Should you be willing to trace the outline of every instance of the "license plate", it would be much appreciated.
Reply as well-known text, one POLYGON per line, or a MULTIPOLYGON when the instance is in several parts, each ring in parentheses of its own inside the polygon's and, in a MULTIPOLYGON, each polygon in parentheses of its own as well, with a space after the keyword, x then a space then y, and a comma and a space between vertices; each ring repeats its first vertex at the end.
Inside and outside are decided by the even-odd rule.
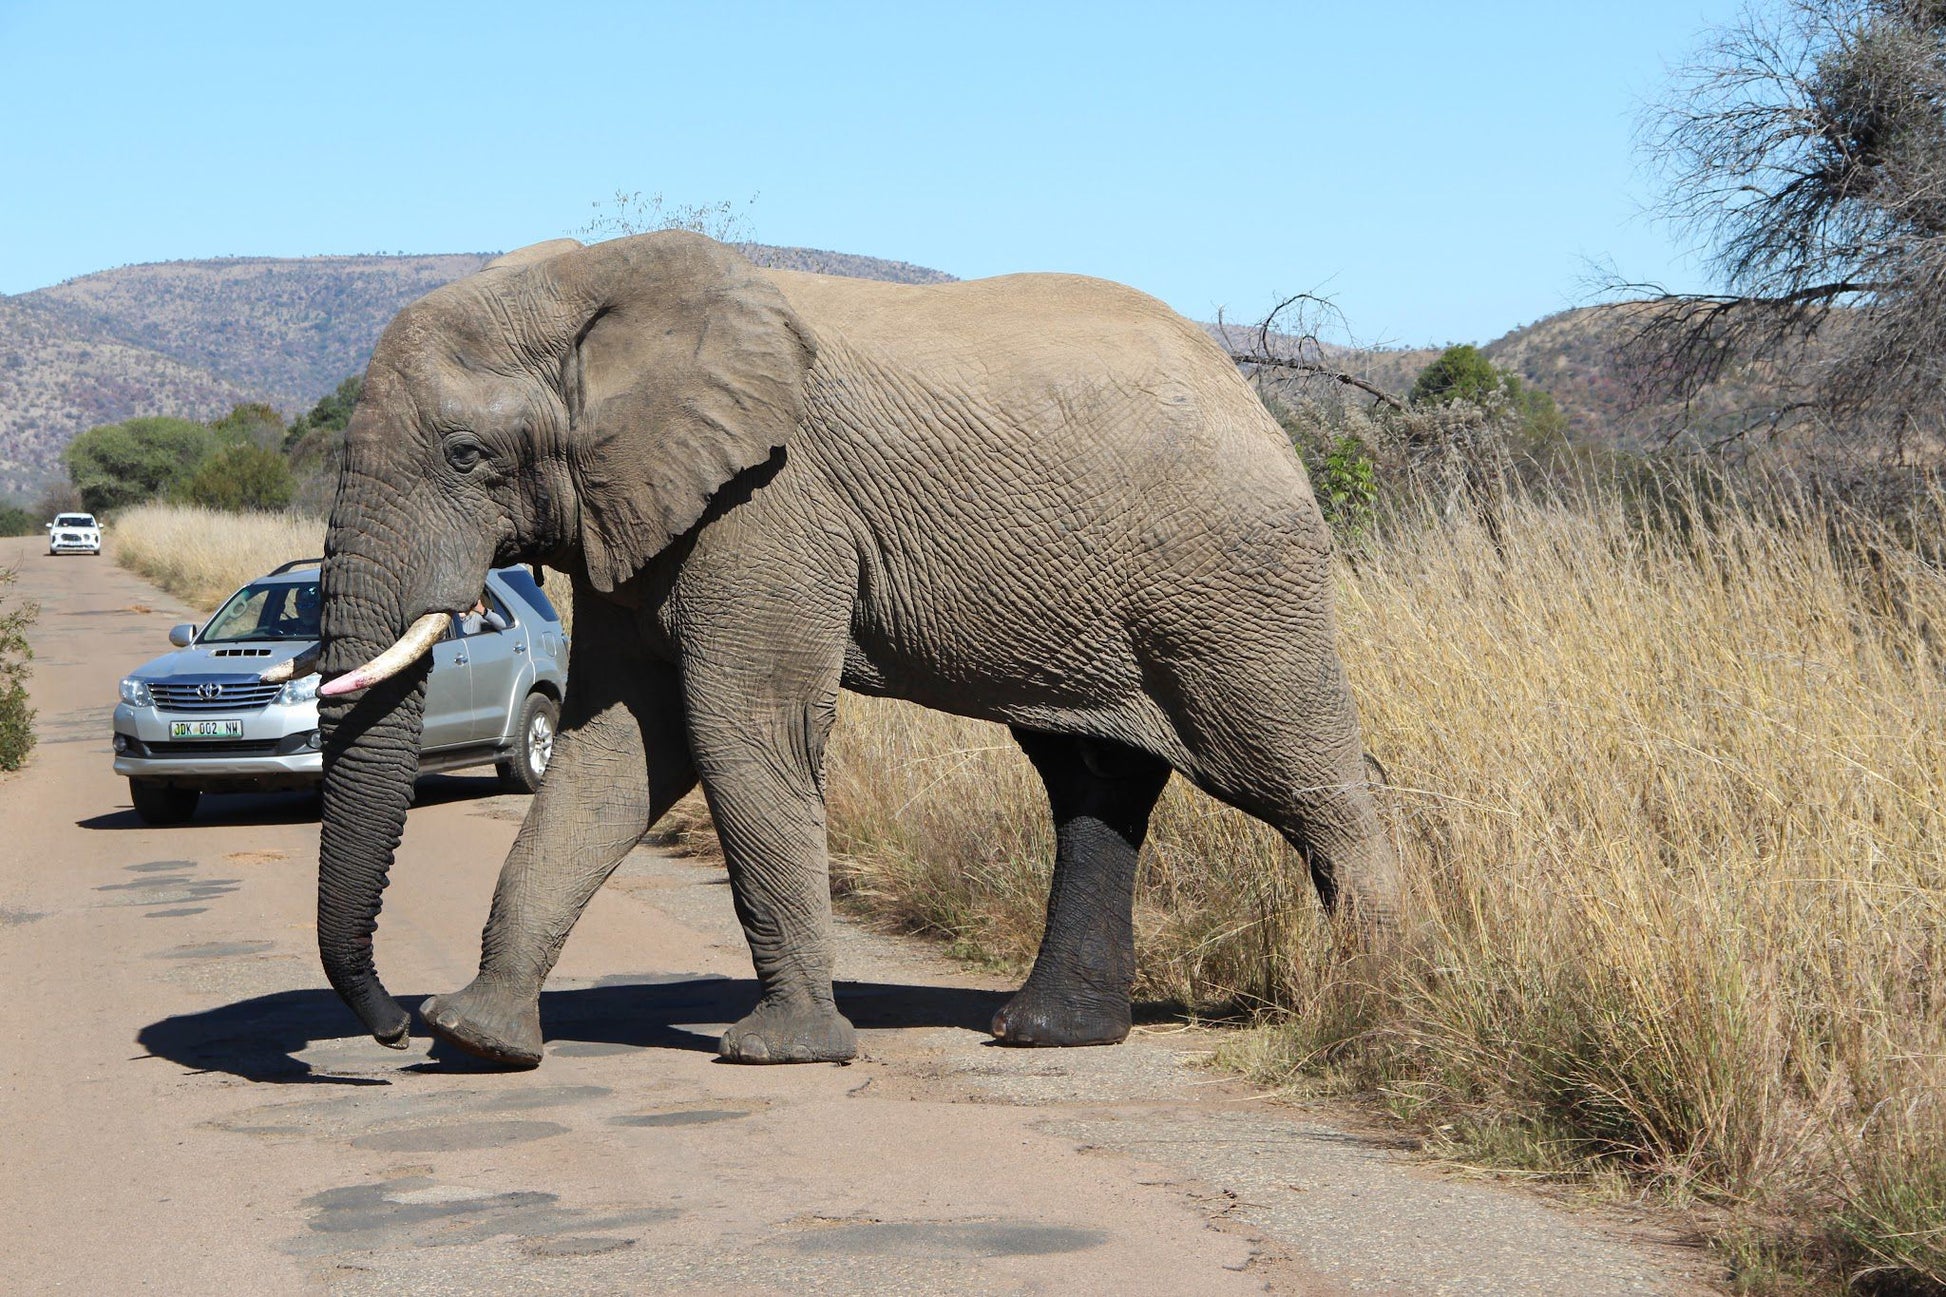
POLYGON ((244 734, 241 720, 199 720, 195 721, 174 721, 170 723, 170 739, 214 739, 241 738, 244 734))

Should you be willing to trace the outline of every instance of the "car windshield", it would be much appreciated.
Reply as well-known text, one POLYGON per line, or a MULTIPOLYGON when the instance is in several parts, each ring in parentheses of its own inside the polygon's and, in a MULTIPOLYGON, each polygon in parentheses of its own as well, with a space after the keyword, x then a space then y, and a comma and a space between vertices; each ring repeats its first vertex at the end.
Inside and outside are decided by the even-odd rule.
POLYGON ((318 580, 258 582, 237 591, 210 621, 197 642, 205 644, 267 639, 317 639, 320 634, 320 593, 318 580))
POLYGON ((55 522, 56 526, 77 527, 94 527, 94 520, 91 515, 79 514, 62 514, 57 516, 55 522))

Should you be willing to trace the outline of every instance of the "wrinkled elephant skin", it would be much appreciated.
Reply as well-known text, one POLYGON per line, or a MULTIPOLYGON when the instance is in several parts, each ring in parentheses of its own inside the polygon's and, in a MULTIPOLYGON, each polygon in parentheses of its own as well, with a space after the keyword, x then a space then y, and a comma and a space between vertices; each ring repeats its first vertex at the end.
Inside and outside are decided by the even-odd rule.
POLYGON ((326 547, 323 674, 346 685, 325 703, 326 781, 319 886, 319 947, 331 981, 379 1039, 402 1044, 408 1023, 376 977, 371 941, 416 766, 425 661, 393 646, 422 616, 471 608, 490 565, 542 561, 569 574, 576 611, 569 686, 552 764, 501 873, 473 983, 423 1007, 434 1034, 511 1066, 540 1061, 539 991, 582 907, 643 832, 701 780, 763 992, 756 1009, 722 1036, 722 1057, 743 1062, 838 1060, 855 1053, 854 1030, 834 1005, 822 760, 841 687, 1008 724, 1047 785, 1058 840, 1046 934, 1029 979, 992 1026, 1007 1044, 1114 1043, 1129 1031, 1134 865, 1154 803, 1171 772, 1279 829, 1306 857, 1324 902, 1382 932, 1394 922, 1399 884, 1364 775, 1357 721, 1336 650, 1327 533, 1293 449, 1222 352, 1194 325, 1132 289, 1079 277, 1038 274, 920 287, 762 270, 705 237, 667 231, 589 246, 562 241, 521 251, 406 308, 382 335, 353 418, 326 547))

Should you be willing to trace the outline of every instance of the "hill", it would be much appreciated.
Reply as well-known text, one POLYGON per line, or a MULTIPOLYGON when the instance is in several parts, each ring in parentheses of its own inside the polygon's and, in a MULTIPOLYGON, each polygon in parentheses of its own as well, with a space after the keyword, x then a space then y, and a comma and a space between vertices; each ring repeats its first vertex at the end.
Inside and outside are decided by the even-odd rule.
MULTIPOLYGON (((1675 401, 1636 403, 1622 351, 1641 321, 1642 303, 1616 303, 1566 310, 1518 328, 1480 347, 1493 364, 1552 396, 1566 419, 1572 439, 1639 451, 1663 446, 1674 427, 1684 427, 1686 436, 1706 441, 1736 428, 1779 401, 1785 384, 1771 364, 1751 363, 1734 367, 1686 407, 1675 401)), ((1333 364, 1393 395, 1404 398, 1421 372, 1444 348, 1326 348, 1333 364)), ((1258 345, 1254 331, 1231 326, 1227 331, 1232 344, 1246 350, 1258 345)))
MULTIPOLYGON (((397 310, 433 288, 477 271, 493 253, 435 255, 219 259, 120 267, 0 300, 0 499, 28 497, 60 474, 58 453, 74 435, 94 425, 148 413, 212 419, 242 400, 265 401, 292 416, 363 367, 380 330, 397 310)), ((1494 362, 1553 395, 1577 437, 1637 448, 1657 444, 1672 408, 1632 409, 1617 352, 1638 306, 1622 304, 1568 310, 1514 330, 1482 348, 1494 362)), ((952 275, 907 263, 816 249, 744 244, 742 250, 761 265, 906 283, 949 282, 952 275)), ((1345 369, 1402 396, 1437 347, 1336 351, 1345 369)), ((1746 370, 1707 392, 1690 413, 1703 428, 1729 419, 1728 410, 1759 404, 1777 385, 1760 370, 1746 370)))
MULTIPOLYGON (((155 413, 210 420, 240 401, 264 401, 293 416, 363 367, 383 325, 404 305, 443 284, 476 272, 494 253, 413 256, 245 257, 125 266, 0 299, 0 497, 29 497, 60 474, 58 453, 75 435, 97 424, 155 413)), ((950 281, 943 272, 905 263, 823 250, 751 244, 742 249, 761 265, 911 283, 950 281)))

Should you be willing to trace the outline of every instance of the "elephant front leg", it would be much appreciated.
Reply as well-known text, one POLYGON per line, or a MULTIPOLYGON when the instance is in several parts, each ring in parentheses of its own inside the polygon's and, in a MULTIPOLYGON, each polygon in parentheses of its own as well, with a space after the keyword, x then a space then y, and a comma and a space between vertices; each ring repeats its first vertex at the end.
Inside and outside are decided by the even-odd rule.
POLYGON ((836 669, 825 689, 809 703, 776 700, 733 683, 714 685, 700 672, 688 678, 692 718, 705 706, 713 719, 692 719, 694 755, 728 868, 736 912, 749 944, 762 993, 757 1008, 723 1033, 718 1054, 727 1061, 750 1063, 845 1061, 858 1053, 853 1025, 837 1010, 832 988, 833 947, 822 767, 824 744, 835 708, 836 669))
POLYGON ((1136 862, 1153 807, 1170 774, 1169 766, 1154 757, 1111 742, 1017 730, 1014 735, 1044 780, 1055 824, 1057 844, 1046 926, 1040 951, 1024 987, 996 1014, 991 1032, 1003 1044, 1029 1046, 1072 1046, 1119 1043, 1131 1027, 1131 993, 1135 972, 1132 914, 1136 862))
MULTIPOLYGON (((500 874, 482 944, 481 966, 475 980, 458 992, 428 999, 419 1011, 433 1035, 468 1052, 506 1065, 532 1067, 542 1059, 539 994, 572 928, 596 891, 651 825, 696 784, 680 722, 680 697, 671 671, 655 669, 627 682, 620 699, 591 710, 571 698, 546 776, 500 874)), ((603 668, 590 664, 584 676, 597 695, 603 668)), ((579 689, 584 677, 570 675, 579 689)))

